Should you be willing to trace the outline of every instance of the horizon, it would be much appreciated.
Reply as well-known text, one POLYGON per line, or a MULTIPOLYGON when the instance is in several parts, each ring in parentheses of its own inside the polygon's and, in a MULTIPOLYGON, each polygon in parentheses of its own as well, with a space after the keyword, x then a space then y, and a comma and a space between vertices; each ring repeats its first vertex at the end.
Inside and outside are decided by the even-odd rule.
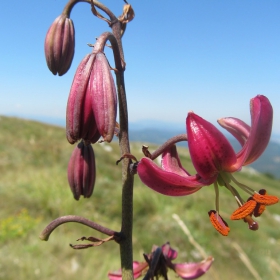
MULTIPOLYGON (((177 122, 169 122, 150 119, 140 120, 132 122, 129 122, 129 127, 130 131, 136 131, 149 130, 154 129, 152 130, 162 132, 165 130, 171 132, 178 133, 182 133, 185 129, 185 124, 177 122)), ((63 128, 66 128, 65 122, 66 122, 65 118, 56 118, 40 116, 20 116, 12 114, 10 116, 9 114, 5 115, 1 114, 0 117, 1 119, 1 116, 21 119, 29 121, 36 121, 42 123, 42 124, 53 125, 63 128)), ((224 129, 217 124, 219 123, 214 123, 215 125, 227 138, 237 140, 231 134, 224 129)), ((272 132, 270 141, 280 144, 280 134, 274 133, 272 132)))

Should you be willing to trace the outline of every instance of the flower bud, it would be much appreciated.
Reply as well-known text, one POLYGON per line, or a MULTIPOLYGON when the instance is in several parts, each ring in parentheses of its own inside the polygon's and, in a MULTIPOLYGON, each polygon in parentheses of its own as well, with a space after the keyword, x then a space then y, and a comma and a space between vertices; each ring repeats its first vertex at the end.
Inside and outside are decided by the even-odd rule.
POLYGON ((81 141, 74 150, 69 161, 68 168, 68 181, 72 192, 75 199, 78 200, 82 194, 85 198, 89 198, 92 194, 94 188, 96 172, 95 161, 95 157, 94 152, 92 146, 81 141))
POLYGON ((74 53, 75 43, 75 36, 74 38, 75 33, 74 26, 72 21, 66 14, 62 14, 58 16, 52 24, 47 33, 45 40, 45 45, 44 45, 46 61, 49 69, 54 75, 59 74, 57 75, 61 76, 66 73, 69 69, 71 65, 74 53))
POLYGON ((95 59, 96 55, 97 54, 94 53, 86 55, 86 56, 79 65, 75 74, 71 88, 68 100, 66 114, 66 134, 68 141, 72 144, 81 139, 89 142, 94 143, 100 138, 100 134, 97 128, 92 108, 92 98, 89 91, 87 89, 89 80, 95 59))
POLYGON ((89 93, 92 97, 92 106, 95 119, 98 130, 101 135, 106 142, 111 142, 113 137, 116 123, 117 107, 117 97, 115 85, 111 72, 109 64, 104 54, 100 52, 96 54, 96 57, 93 66, 89 81, 88 90, 89 93))
POLYGON ((114 82, 107 59, 103 53, 99 52, 93 52, 85 57, 79 65, 74 78, 68 99, 66 117, 66 132, 68 141, 72 144, 81 139, 89 142, 94 143, 99 139, 101 134, 105 142, 111 142, 115 132, 117 108, 117 96, 114 82))

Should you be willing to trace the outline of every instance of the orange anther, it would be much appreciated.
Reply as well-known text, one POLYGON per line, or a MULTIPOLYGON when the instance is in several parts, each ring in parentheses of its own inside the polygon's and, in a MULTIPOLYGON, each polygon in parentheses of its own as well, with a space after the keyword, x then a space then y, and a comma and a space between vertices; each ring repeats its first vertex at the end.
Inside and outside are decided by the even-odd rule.
POLYGON ((208 212, 210 220, 215 229, 220 233, 225 236, 227 236, 230 230, 230 229, 227 224, 222 218, 220 215, 219 215, 215 213, 217 212, 212 210, 208 212))
POLYGON ((264 205, 272 205, 278 203, 279 199, 278 197, 270 195, 266 195, 266 194, 264 195, 255 193, 253 196, 253 199, 257 202, 264 205))
POLYGON ((254 213, 253 213, 255 217, 259 217, 264 211, 266 207, 264 204, 257 203, 257 204, 254 210, 254 213))
POLYGON ((237 220, 242 219, 251 214, 254 210, 257 204, 258 203, 254 200, 248 200, 247 202, 243 204, 243 205, 233 212, 231 216, 231 220, 237 220))

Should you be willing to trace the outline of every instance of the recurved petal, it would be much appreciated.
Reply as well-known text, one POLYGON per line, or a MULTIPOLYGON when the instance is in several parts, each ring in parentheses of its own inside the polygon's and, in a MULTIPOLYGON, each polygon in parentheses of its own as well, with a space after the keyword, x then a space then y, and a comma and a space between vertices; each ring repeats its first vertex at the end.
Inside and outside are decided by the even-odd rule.
POLYGON ((187 117, 186 123, 187 129, 189 148, 190 155, 195 168, 197 172, 202 178, 207 179, 211 178, 216 176, 219 171, 229 171, 231 167, 236 161, 236 156, 234 151, 232 147, 224 135, 213 125, 207 121, 192 112, 190 112, 187 117))
POLYGON ((196 279, 201 276, 208 271, 211 266, 214 259, 211 255, 207 259, 202 261, 203 262, 195 263, 189 263, 175 264, 174 263, 173 268, 178 275, 180 277, 185 280, 192 279, 196 279))
POLYGON ((170 196, 183 196, 191 194, 199 190, 203 186, 210 185, 215 181, 216 177, 215 176, 207 181, 203 179, 198 175, 183 177, 177 174, 163 170, 154 163, 151 159, 147 158, 142 158, 138 164, 137 169, 138 174, 142 182, 150 188, 162 194, 170 196))
POLYGON ((175 145, 172 146, 172 147, 167 150, 162 154, 162 158, 161 165, 163 170, 177 174, 181 176, 186 177, 190 176, 190 174, 183 168, 178 155, 177 150, 175 145))
POLYGON ((171 261, 177 258, 178 252, 171 247, 169 242, 168 242, 164 244, 161 249, 163 254, 166 259, 171 261))
POLYGON ((218 120, 218 123, 229 132, 238 140, 242 147, 245 144, 249 136, 250 132, 250 126, 246 124, 246 123, 239 119, 231 117, 225 117, 227 118, 222 118, 218 120))
MULTIPOLYGON (((133 275, 136 280, 138 278, 144 274, 144 272, 148 266, 148 263, 146 262, 140 262, 134 261, 133 264, 133 275)), ((122 273, 121 269, 118 270, 113 272, 109 272, 108 274, 109 280, 122 280, 122 273)))
POLYGON ((273 109, 268 98, 262 95, 259 95, 251 99, 250 103, 251 119, 251 127, 250 134, 247 141, 243 147, 240 152, 237 153, 237 161, 235 167, 237 170, 243 165, 247 165, 258 159, 263 152, 267 146, 269 142, 271 134, 273 117, 273 109))

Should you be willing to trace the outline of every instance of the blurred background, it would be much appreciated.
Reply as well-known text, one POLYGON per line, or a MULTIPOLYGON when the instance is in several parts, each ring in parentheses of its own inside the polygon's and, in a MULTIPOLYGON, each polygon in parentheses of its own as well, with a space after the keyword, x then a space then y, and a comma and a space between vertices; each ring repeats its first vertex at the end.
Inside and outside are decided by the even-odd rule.
MULTIPOLYGON (((115 230, 120 230, 120 212, 121 190, 120 166, 114 165, 119 156, 117 142, 94 145, 97 167, 97 179, 93 196, 89 199, 74 200, 68 186, 66 173, 68 161, 74 147, 67 143, 65 136, 65 109, 69 91, 77 66, 84 56, 92 50, 86 45, 93 42, 102 32, 110 30, 106 22, 96 19, 91 13, 88 3, 77 4, 71 14, 76 30, 76 50, 71 69, 62 77, 54 77, 46 66, 43 47, 46 33, 53 20, 61 13, 66 2, 62 0, 41 1, 36 2, 29 0, 23 2, 5 2, 0 11, 2 22, 0 29, 1 38, 0 91, 0 246, 0 279, 105 279, 109 270, 117 270, 120 266, 118 245, 110 242, 99 247, 85 250, 73 250, 68 246, 83 236, 105 237, 79 224, 66 224, 59 227, 51 236, 48 242, 41 242, 38 237, 40 233, 49 222, 62 215, 78 214, 115 230)), ((238 117, 250 124, 249 99, 259 94, 264 94, 269 98, 274 108, 273 132, 271 142, 262 157, 249 169, 245 169, 236 176, 238 180, 256 190, 266 188, 270 194, 280 196, 279 184, 280 172, 280 97, 279 60, 280 38, 279 1, 190 1, 177 0, 171 3, 146 0, 139 1, 131 0, 136 16, 128 25, 123 41, 127 67, 125 73, 133 154, 140 160, 142 144, 149 144, 151 151, 171 136, 185 132, 185 118, 190 109, 215 124, 217 118, 228 116, 238 117)), ((260 228, 255 232, 250 231, 244 221, 230 221, 230 215, 236 208, 235 199, 226 191, 221 189, 220 200, 221 214, 229 223, 231 231, 228 237, 220 236, 210 224, 207 212, 215 207, 215 193, 211 185, 188 197, 175 198, 162 196, 145 187, 136 176, 134 206, 134 258, 139 261, 143 260, 143 253, 149 253, 153 244, 160 245, 168 241, 179 253, 178 262, 202 261, 203 257, 192 244, 172 216, 175 212, 187 226, 193 236, 207 254, 216 258, 211 269, 201 279, 240 279, 280 279, 280 235, 279 230, 280 216, 279 205, 270 206, 258 220, 260 228)), ((194 174, 187 147, 183 144, 179 151, 182 163, 187 170, 194 174)), ((103 2, 119 16, 122 12, 123 0, 107 1, 103 2)), ((240 147, 233 142, 237 151, 240 147)), ((107 56, 111 59, 110 53, 106 50, 107 56)), ((170 279, 177 279, 171 273, 170 279)))

